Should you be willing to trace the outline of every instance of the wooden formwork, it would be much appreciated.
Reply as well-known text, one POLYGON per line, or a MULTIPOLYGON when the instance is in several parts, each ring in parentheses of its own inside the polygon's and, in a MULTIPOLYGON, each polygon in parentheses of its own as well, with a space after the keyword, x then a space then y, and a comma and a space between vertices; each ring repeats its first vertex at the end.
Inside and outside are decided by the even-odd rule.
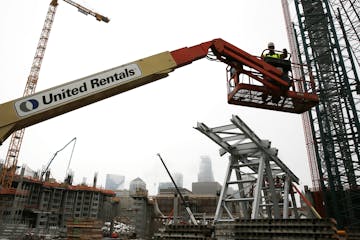
POLYGON ((101 226, 101 222, 97 220, 89 219, 73 219, 75 220, 67 221, 66 225, 67 227, 67 239, 70 240, 101 240, 102 238, 101 226))

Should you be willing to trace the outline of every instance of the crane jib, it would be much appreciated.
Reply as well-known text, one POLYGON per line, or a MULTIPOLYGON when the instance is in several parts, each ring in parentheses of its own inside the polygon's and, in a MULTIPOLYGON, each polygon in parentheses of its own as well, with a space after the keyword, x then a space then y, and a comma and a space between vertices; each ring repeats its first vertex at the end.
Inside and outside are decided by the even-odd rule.
POLYGON ((40 92, 36 94, 22 98, 15 102, 14 105, 17 113, 21 118, 49 108, 79 99, 93 93, 104 90, 104 89, 114 87, 125 82, 142 76, 141 70, 137 64, 133 63, 127 65, 115 68, 86 77, 51 89, 46 91, 40 92))

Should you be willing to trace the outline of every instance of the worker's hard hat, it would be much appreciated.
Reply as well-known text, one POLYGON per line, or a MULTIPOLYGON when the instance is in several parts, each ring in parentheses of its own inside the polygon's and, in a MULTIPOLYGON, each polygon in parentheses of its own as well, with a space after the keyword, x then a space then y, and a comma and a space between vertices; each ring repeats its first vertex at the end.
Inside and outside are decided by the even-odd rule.
POLYGON ((268 48, 272 48, 270 47, 274 48, 274 43, 273 42, 269 42, 268 44, 268 48))

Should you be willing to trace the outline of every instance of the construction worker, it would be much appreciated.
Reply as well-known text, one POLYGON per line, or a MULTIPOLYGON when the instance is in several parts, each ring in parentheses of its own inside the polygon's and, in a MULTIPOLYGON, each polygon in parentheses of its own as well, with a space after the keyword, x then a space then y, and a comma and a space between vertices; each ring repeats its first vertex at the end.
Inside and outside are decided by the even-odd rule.
MULTIPOLYGON (((288 74, 291 69, 291 65, 290 61, 285 59, 288 57, 288 53, 286 48, 285 47, 281 53, 281 51, 277 51, 275 50, 275 46, 273 42, 269 42, 268 45, 268 49, 267 49, 262 53, 261 58, 266 62, 280 69, 283 73, 282 77, 281 78, 287 82, 288 82, 289 86, 287 88, 282 86, 281 87, 285 92, 290 86, 291 82, 288 74)), ((273 103, 277 103, 280 99, 280 97, 278 96, 273 96, 272 101, 273 103)), ((262 95, 262 99, 265 103, 267 98, 267 94, 262 95)), ((268 81, 273 82, 271 79, 268 81)))
POLYGON ((276 52, 275 51, 275 47, 273 42, 269 42, 268 45, 268 51, 263 53, 261 57, 264 59, 266 57, 274 58, 279 59, 286 59, 288 55, 287 49, 285 48, 284 48, 282 53, 276 52))
POLYGON ((230 78, 235 78, 237 76, 236 82, 237 80, 238 82, 240 71, 241 70, 243 69, 243 65, 240 63, 236 61, 232 61, 230 64, 230 78))

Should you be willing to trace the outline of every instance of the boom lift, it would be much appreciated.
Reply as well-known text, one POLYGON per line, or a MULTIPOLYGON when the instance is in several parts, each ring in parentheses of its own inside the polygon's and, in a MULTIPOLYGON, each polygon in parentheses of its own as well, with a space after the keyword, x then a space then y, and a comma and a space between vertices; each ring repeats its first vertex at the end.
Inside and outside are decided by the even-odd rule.
POLYGON ((282 71, 260 59, 244 51, 221 39, 215 39, 190 47, 185 47, 174 51, 161 53, 104 71, 39 92, 34 94, 7 102, 0 105, 0 144, 4 141, 12 132, 35 124, 112 96, 127 91, 168 76, 170 72, 187 65, 197 60, 207 57, 213 60, 221 61, 228 65, 227 69, 228 77, 228 103, 287 112, 300 113, 305 112, 317 104, 319 100, 313 88, 305 88, 304 86, 314 86, 311 78, 303 76, 298 80, 293 78, 294 89, 283 91, 280 86, 287 86, 287 82, 281 79, 282 71), (278 103, 261 102, 261 95, 265 92, 271 95, 281 96, 284 100, 278 103), (236 70, 235 76, 229 76, 231 67, 236 70), (303 84, 306 80, 308 84, 303 84))

